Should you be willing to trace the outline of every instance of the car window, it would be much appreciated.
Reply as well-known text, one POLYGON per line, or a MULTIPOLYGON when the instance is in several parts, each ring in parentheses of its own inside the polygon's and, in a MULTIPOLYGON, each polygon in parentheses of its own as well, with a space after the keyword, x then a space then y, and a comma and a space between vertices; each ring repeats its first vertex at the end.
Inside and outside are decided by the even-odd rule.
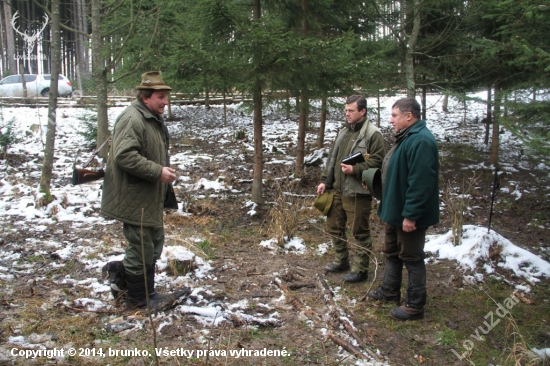
POLYGON ((43 76, 44 80, 51 80, 51 75, 49 74, 44 74, 43 76))
POLYGON ((13 76, 6 77, 3 82, 3 84, 8 84, 21 83, 21 76, 19 75, 11 75, 13 76))
POLYGON ((25 81, 28 82, 32 82, 36 80, 36 75, 26 74, 25 75, 25 81))

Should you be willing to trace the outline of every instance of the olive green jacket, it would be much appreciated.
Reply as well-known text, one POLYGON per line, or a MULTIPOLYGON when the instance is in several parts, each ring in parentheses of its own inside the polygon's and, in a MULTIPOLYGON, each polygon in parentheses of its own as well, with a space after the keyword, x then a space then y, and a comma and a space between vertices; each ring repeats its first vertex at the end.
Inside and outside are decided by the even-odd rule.
POLYGON ((333 189, 348 197, 359 195, 372 195, 362 187, 362 171, 371 168, 381 168, 385 153, 385 148, 383 136, 378 128, 364 118, 354 126, 347 124, 340 130, 329 153, 326 166, 321 177, 321 182, 324 182, 327 190, 333 189), (362 152, 365 156, 368 152, 368 157, 365 162, 354 165, 353 174, 347 175, 342 172, 340 164, 343 158, 357 152, 362 152))
POLYGON ((101 215, 134 225, 142 225, 146 227, 163 227, 163 208, 167 185, 159 181, 164 166, 168 166, 168 133, 162 117, 154 115, 140 100, 136 100, 120 114, 115 123, 105 174, 101 207, 101 215))

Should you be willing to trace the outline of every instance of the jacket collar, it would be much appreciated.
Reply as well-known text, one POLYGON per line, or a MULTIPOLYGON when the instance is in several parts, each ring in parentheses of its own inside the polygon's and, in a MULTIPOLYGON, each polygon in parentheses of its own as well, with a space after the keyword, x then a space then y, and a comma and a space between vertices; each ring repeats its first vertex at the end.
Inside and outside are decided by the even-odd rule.
POLYGON ((412 134, 417 133, 423 128, 426 127, 426 121, 424 120, 418 120, 410 126, 403 130, 395 134, 396 142, 397 143, 401 142, 403 139, 412 134))
POLYGON ((367 118, 365 117, 362 119, 354 125, 352 125, 346 122, 345 125, 346 128, 351 131, 359 131, 362 127, 364 123, 365 123, 367 118))

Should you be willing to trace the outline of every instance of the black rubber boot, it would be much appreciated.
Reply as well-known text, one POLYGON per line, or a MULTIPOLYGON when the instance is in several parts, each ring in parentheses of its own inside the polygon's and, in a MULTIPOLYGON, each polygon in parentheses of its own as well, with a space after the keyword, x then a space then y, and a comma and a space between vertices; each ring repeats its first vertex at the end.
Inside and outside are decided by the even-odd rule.
POLYGON ((151 265, 146 267, 147 271, 147 280, 148 292, 150 301, 161 301, 171 296, 169 295, 171 294, 158 294, 155 290, 155 272, 156 266, 155 262, 151 265))
POLYGON ((426 303, 427 296, 426 285, 426 268, 423 260, 416 262, 405 262, 405 266, 407 267, 409 279, 407 291, 405 299, 406 305, 410 308, 419 310, 423 309, 426 303))
POLYGON ((170 293, 164 294, 158 294, 154 289, 154 278, 155 266, 153 265, 147 267, 147 284, 145 281, 143 274, 137 275, 137 276, 126 273, 127 288, 126 299, 125 303, 128 308, 143 308, 147 306, 146 289, 149 294, 149 304, 151 311, 159 311, 170 307, 174 305, 178 299, 191 293, 191 289, 188 287, 184 287, 170 293))
POLYGON ((400 303, 400 291, 402 279, 403 262, 399 259, 390 258, 386 258, 386 261, 384 277, 381 287, 369 292, 367 296, 374 299, 383 301, 400 303))
POLYGON ((133 308, 141 308, 147 305, 146 298, 146 285, 145 280, 143 274, 137 275, 132 275, 127 273, 125 274, 126 280, 126 289, 127 289, 125 301, 126 307, 133 308))
POLYGON ((405 303, 401 306, 391 310, 389 315, 394 319, 402 321, 422 319, 424 316, 424 307, 426 303, 427 294, 426 287, 426 270, 424 261, 419 261, 417 262, 405 262, 408 271, 409 281, 405 299, 405 303))

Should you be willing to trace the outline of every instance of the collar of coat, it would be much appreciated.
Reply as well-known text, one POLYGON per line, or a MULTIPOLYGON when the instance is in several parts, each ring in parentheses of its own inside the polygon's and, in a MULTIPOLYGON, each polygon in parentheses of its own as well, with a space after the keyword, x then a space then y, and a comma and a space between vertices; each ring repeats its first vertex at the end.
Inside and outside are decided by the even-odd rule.
POLYGON ((363 125, 366 121, 366 116, 354 125, 351 124, 346 122, 344 125, 347 129, 351 131, 355 131, 360 130, 363 125))
POLYGON ((408 136, 414 133, 416 133, 421 129, 426 126, 426 124, 425 120, 418 120, 405 129, 396 133, 394 137, 396 138, 396 143, 399 143, 408 136))

